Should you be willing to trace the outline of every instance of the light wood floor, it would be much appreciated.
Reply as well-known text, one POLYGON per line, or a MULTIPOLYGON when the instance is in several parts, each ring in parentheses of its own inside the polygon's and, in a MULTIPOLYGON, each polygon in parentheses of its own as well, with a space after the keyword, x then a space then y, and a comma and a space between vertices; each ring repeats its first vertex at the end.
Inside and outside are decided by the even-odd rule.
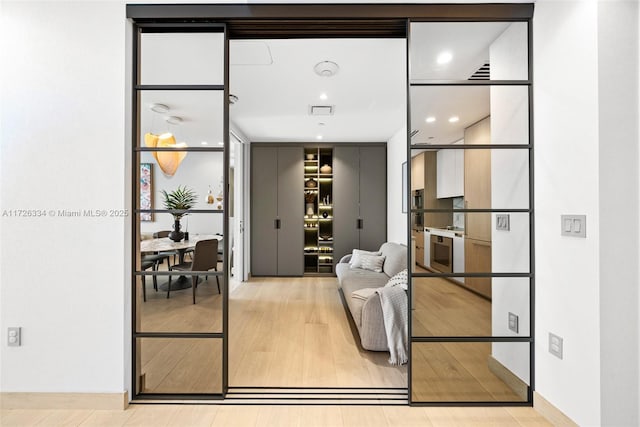
MULTIPOLYGON (((335 278, 275 278, 253 279, 239 287, 229 298, 229 386, 234 387, 407 387, 407 367, 394 367, 387 363, 388 353, 367 351, 359 348, 347 318, 347 313, 340 299, 335 278)), ((488 343, 421 343, 413 345, 413 399, 421 401, 515 401, 522 399, 487 368, 492 345, 488 343)), ((221 376, 221 359, 216 356, 206 356, 219 341, 202 340, 143 339, 141 350, 146 392, 219 392, 219 387, 206 387, 212 381, 219 385, 221 376), (205 371, 196 366, 208 366, 205 371)), ((491 329, 491 303, 442 278, 416 279, 414 289, 413 336, 486 336, 491 329)), ((191 290, 176 291, 168 301, 163 294, 149 290, 147 302, 141 308, 144 331, 165 331, 169 328, 195 332, 216 332, 221 330, 221 303, 214 277, 198 285, 198 304, 191 304, 191 290)))
POLYGON ((347 314, 338 294, 337 279, 330 277, 312 277, 308 278, 276 278, 254 279, 242 285, 230 298, 230 325, 229 386, 315 387, 407 387, 406 368, 388 365, 388 352, 373 352, 359 349, 349 324, 347 314))
POLYGON ((434 426, 438 427, 461 426, 507 426, 526 427, 551 426, 546 420, 532 408, 519 407, 515 408, 440 408, 360 406, 229 406, 204 405, 133 405, 124 411, 94 410, 1 410, 0 423, 3 427, 18 426, 136 426, 216 426, 225 427, 292 426, 311 427, 316 426, 339 427, 434 426))

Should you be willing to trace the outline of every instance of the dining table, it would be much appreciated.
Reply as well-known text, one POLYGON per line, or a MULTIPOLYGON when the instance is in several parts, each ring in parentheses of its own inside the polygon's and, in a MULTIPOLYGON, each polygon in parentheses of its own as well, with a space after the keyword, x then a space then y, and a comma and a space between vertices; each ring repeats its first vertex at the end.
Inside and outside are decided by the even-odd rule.
MULTIPOLYGON (((174 241, 167 237, 163 238, 157 238, 142 240, 140 242, 140 251, 142 255, 151 253, 174 252, 178 253, 178 262, 183 264, 186 251, 194 248, 197 242, 204 240, 218 239, 218 254, 221 254, 223 240, 223 236, 219 234, 190 234, 188 239, 183 239, 178 242, 174 241)), ((192 280, 182 274, 177 280, 171 280, 171 291, 185 289, 192 287, 192 280)), ((170 282, 168 282, 159 285, 160 290, 167 291, 170 282)))

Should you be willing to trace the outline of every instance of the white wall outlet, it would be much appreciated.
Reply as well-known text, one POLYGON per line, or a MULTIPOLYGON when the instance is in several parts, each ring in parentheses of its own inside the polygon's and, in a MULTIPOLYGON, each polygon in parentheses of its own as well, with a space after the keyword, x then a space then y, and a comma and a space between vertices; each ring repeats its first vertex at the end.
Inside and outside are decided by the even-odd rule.
POLYGON ((560 359, 563 359, 563 338, 560 337, 552 333, 549 333, 549 352, 560 359))
POLYGON ((561 235, 566 236, 586 238, 586 215, 561 215, 561 235))
POLYGON ((513 313, 509 312, 508 315, 508 329, 516 333, 518 333, 519 329, 519 320, 517 315, 513 313))
POLYGON ((496 230, 500 230, 509 231, 510 229, 510 221, 509 214, 496 214, 496 230))
POLYGON ((7 338, 7 342, 8 346, 11 346, 16 347, 21 345, 21 328, 19 327, 9 327, 8 330, 7 338))

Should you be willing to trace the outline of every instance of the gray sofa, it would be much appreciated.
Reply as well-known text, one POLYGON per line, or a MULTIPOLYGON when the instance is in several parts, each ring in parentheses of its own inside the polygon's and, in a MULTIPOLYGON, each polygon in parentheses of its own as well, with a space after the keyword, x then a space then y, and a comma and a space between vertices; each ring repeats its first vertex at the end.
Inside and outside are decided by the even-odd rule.
POLYGON ((374 293, 365 300, 352 297, 352 292, 365 288, 376 288, 384 286, 392 276, 407 268, 407 247, 397 243, 385 242, 379 250, 385 258, 383 266, 383 272, 379 273, 358 268, 350 268, 349 262, 351 255, 344 256, 336 266, 336 274, 342 291, 351 315, 358 330, 363 348, 368 350, 379 351, 388 351, 387 339, 384 327, 382 310, 378 293, 374 293))

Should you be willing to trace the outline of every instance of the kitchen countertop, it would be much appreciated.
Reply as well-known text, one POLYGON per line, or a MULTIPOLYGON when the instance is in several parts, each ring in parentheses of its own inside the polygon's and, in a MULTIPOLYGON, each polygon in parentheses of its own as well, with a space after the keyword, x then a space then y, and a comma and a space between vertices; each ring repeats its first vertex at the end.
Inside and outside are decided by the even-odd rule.
POLYGON ((431 227, 424 227, 424 230, 436 235, 439 235, 447 237, 464 237, 464 229, 450 229, 431 227))

